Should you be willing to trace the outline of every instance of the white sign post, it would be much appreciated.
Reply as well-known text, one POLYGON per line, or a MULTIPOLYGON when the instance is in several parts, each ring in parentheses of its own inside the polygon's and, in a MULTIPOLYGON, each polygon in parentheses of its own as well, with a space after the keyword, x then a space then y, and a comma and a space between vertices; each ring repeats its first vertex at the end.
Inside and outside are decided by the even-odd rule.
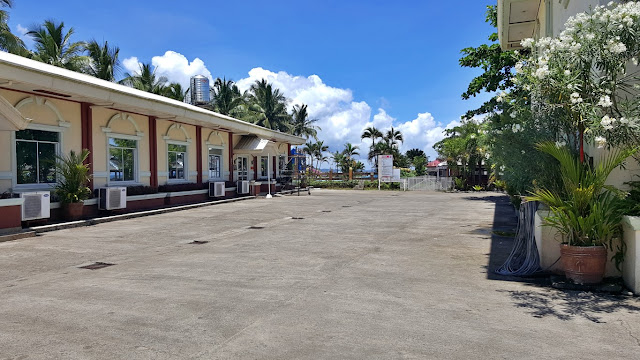
POLYGON ((393 155, 378 155, 378 170, 379 190, 381 190, 381 181, 387 182, 391 181, 393 177, 393 155))

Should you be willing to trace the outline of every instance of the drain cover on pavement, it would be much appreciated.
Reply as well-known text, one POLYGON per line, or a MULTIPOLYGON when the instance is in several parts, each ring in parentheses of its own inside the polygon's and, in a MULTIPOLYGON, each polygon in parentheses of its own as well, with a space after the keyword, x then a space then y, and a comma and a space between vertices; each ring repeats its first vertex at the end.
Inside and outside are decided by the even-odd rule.
POLYGON ((290 219, 297 220, 301 220, 305 218, 301 217, 293 217, 290 219))
POLYGON ((332 211, 330 210, 322 210, 322 212, 328 213, 332 211))
POLYGON ((115 264, 108 263, 102 262, 95 262, 95 263, 83 266, 81 266, 78 268, 93 270, 101 269, 107 267, 115 265, 115 264))
POLYGON ((249 226, 248 229, 264 229, 264 226, 249 226))
POLYGON ((196 244, 200 245, 201 244, 205 244, 209 242, 210 241, 203 241, 195 240, 189 243, 190 244, 196 244))

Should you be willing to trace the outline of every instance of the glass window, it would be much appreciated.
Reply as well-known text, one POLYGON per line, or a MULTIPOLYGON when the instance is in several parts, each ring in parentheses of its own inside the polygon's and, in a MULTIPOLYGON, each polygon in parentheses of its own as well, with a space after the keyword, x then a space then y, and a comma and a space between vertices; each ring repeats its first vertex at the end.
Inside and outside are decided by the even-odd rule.
POLYGON ((269 164, 268 166, 268 164, 269 158, 265 156, 261 156, 260 159, 260 171, 259 173, 261 177, 265 177, 265 179, 268 175, 269 164))
POLYGON ((17 184, 56 183, 56 178, 55 163, 59 145, 59 133, 39 130, 27 130, 16 131, 16 153, 17 175, 17 184))
POLYGON ((285 172, 287 163, 286 162, 286 156, 282 155, 280 155, 279 157, 278 168, 281 176, 284 170, 285 172))
POLYGON ((135 158, 137 147, 137 141, 135 140, 113 138, 109 138, 108 144, 110 157, 109 162, 110 181, 135 181, 135 158))
POLYGON ((185 145, 168 144, 168 159, 169 179, 186 179, 185 174, 185 162, 186 158, 187 146, 185 145))
POLYGON ((222 178, 222 150, 214 148, 209 148, 209 178, 217 179, 222 178))

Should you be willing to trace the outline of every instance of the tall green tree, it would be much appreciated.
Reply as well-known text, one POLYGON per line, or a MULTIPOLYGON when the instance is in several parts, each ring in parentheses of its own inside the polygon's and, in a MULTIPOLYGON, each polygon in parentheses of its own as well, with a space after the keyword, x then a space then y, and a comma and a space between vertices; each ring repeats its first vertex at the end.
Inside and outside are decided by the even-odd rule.
POLYGON ((416 164, 412 161, 417 157, 420 157, 425 159, 427 161, 427 157, 424 151, 420 149, 414 148, 409 150, 408 150, 405 155, 414 166, 416 164))
MULTIPOLYGON (((513 75, 512 71, 522 54, 512 51, 503 51, 498 41, 498 33, 494 32, 488 38, 490 44, 483 44, 477 47, 470 47, 462 49, 463 57, 459 60, 459 64, 463 67, 476 68, 482 69, 483 72, 479 75, 472 79, 466 91, 462 94, 462 98, 466 100, 476 96, 484 92, 493 93, 500 90, 504 91, 513 88, 514 84, 512 80, 513 75)), ((465 114, 464 118, 470 119, 477 115, 489 113, 498 110, 500 103, 495 96, 493 97, 478 108, 470 110, 465 114)), ((491 5, 487 7, 485 19, 490 25, 497 29, 497 5, 491 5)))
POLYGON ((156 94, 161 95, 165 92, 165 87, 168 80, 165 76, 156 76, 156 69, 152 69, 152 65, 148 63, 144 64, 140 64, 139 71, 133 74, 125 73, 125 77, 120 81, 120 83, 134 88, 140 90, 156 94))
POLYGON ((255 82, 251 87, 249 91, 248 102, 249 104, 247 113, 244 118, 245 120, 267 128, 284 132, 289 132, 290 126, 290 116, 287 111, 286 106, 287 99, 279 89, 275 88, 264 79, 255 82))
MULTIPOLYGON (((12 33, 10 27, 8 23, 9 17, 9 12, 3 9, 0 12, 0 50, 24 56, 28 52, 23 41, 19 37, 12 33)), ((0 0, 0 7, 4 8, 6 7, 10 8, 14 5, 12 0, 0 0)))
POLYGON ((376 140, 382 138, 383 138, 383 134, 380 130, 373 126, 365 128, 361 136, 361 139, 371 139, 372 141, 368 155, 368 159, 370 163, 373 162, 376 170, 378 165, 377 163, 378 159, 377 155, 379 155, 376 150, 376 140))
POLYGON ((95 39, 86 44, 86 48, 88 59, 87 66, 85 67, 84 72, 98 78, 109 81, 115 81, 116 76, 119 74, 121 68, 119 60, 119 47, 110 47, 107 41, 100 45, 95 39))
POLYGON ((163 96, 180 101, 184 101, 185 97, 185 91, 179 83, 170 83, 170 84, 163 88, 162 93, 163 96))
POLYGON ((398 142, 403 142, 403 137, 402 133, 398 130, 395 130, 392 126, 391 129, 387 131, 384 137, 385 142, 391 146, 393 148, 398 148, 398 142))
POLYGON ((235 83, 231 80, 226 80, 226 78, 217 78, 213 85, 213 97, 212 102, 214 111, 224 115, 238 117, 242 116, 243 111, 246 111, 245 106, 245 99, 235 83))
POLYGON ((322 129, 318 126, 313 124, 319 120, 315 119, 310 119, 307 109, 307 105, 303 104, 301 105, 295 104, 292 111, 291 130, 291 134, 308 138, 312 137, 317 140, 317 131, 322 129))
POLYGON ((39 61, 52 65, 75 71, 81 71, 86 65, 88 61, 88 57, 81 55, 85 51, 86 43, 80 41, 72 43, 71 38, 74 33, 74 29, 72 28, 65 32, 64 22, 57 23, 53 20, 45 20, 43 24, 30 30, 27 34, 32 37, 35 43, 35 49, 33 59, 39 61))
POLYGON ((352 160, 353 156, 359 155, 359 147, 351 144, 352 143, 346 143, 344 147, 343 154, 345 156, 346 160, 352 160))

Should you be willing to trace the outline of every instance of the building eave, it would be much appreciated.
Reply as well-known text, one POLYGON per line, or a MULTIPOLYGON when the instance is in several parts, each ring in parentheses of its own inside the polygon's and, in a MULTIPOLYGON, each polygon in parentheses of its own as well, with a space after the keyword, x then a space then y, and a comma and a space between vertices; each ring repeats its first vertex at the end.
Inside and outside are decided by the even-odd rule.
POLYGON ((294 145, 300 145, 306 142, 304 138, 271 130, 266 128, 195 106, 175 100, 90 76, 4 52, 0 52, 0 83, 4 83, 1 87, 11 90, 23 91, 38 94, 37 90, 45 90, 43 94, 60 94, 59 98, 63 99, 92 104, 164 119, 169 119, 188 124, 197 125, 213 129, 219 129, 239 133, 253 134, 272 141, 285 142, 294 145))
POLYGON ((538 23, 538 14, 541 4, 541 0, 498 0, 497 6, 498 24, 498 34, 500 45, 503 50, 516 50, 522 48, 521 41, 526 38, 530 38, 534 36, 536 27, 538 23))

